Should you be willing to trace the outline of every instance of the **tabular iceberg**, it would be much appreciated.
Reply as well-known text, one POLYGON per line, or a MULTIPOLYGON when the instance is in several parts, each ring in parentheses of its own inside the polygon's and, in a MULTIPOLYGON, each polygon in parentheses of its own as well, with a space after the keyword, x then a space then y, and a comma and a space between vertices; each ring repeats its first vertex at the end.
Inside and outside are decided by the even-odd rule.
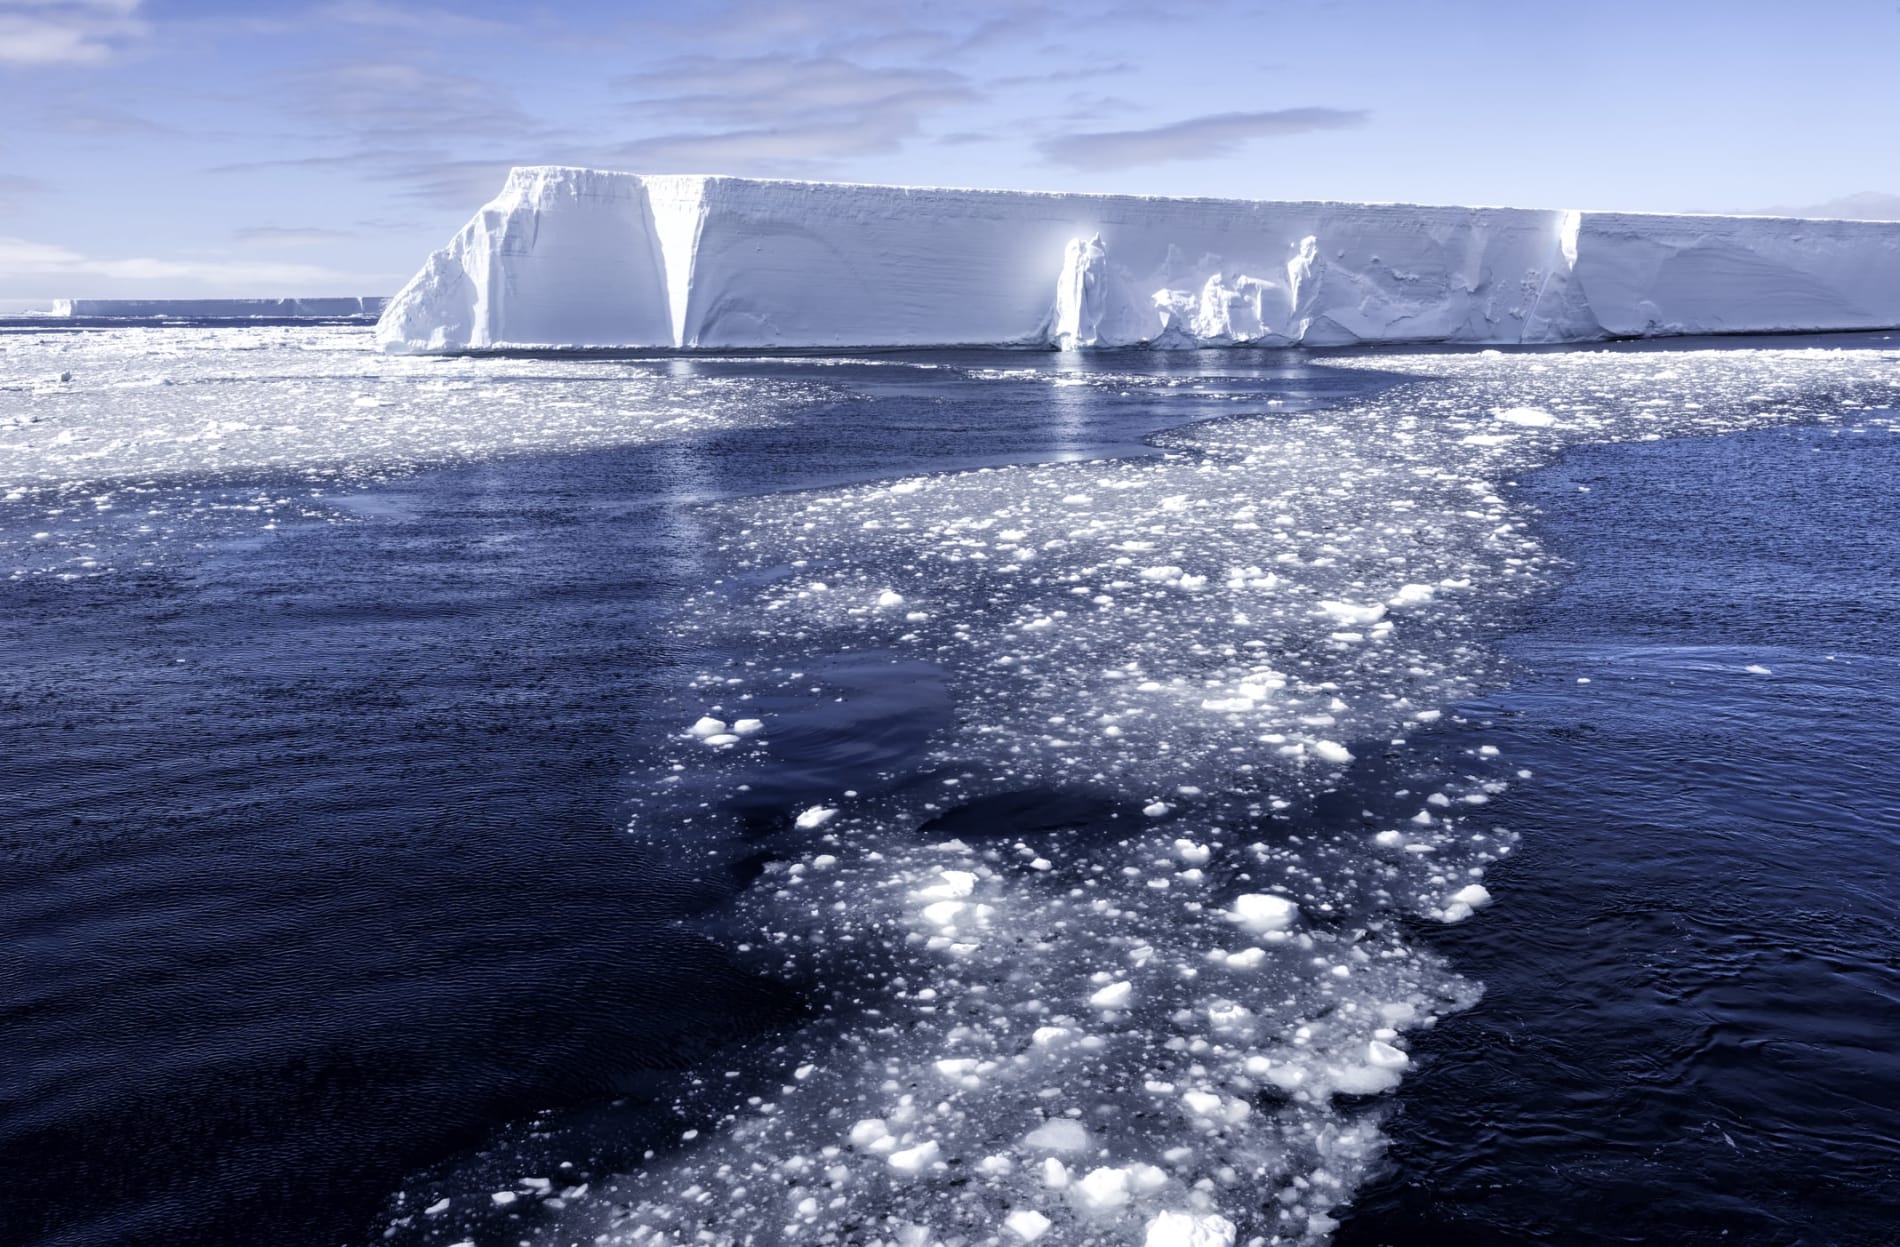
POLYGON ((1283 202, 916 188, 532 167, 515 169, 501 192, 389 302, 378 325, 378 342, 389 351, 439 352, 512 346, 725 349, 782 347, 1339 345, 1366 342, 1556 343, 1633 336, 1876 329, 1900 326, 1900 223, 1313 202, 1283 202))

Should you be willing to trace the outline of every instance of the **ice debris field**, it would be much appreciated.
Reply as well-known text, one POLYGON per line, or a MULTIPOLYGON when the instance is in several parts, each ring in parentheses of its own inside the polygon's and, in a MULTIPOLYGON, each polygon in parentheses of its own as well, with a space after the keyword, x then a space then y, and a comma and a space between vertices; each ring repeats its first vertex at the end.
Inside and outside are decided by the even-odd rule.
MULTIPOLYGON (((798 986, 811 1002, 810 1022, 677 1081, 675 1137, 622 1174, 527 1171, 494 1187, 405 1191, 384 1226, 391 1241, 640 1244, 1122 1244, 1193 1247, 1325 1242, 1381 1155, 1383 1106, 1414 1064, 1420 1034, 1479 995, 1416 931, 1470 919, 1492 901, 1485 873, 1515 847, 1491 803, 1526 778, 1471 725, 1444 732, 1460 701, 1503 676, 1490 640, 1555 571, 1510 483, 1572 446, 1842 419, 1895 432, 1900 349, 1871 342, 1858 349, 1344 355, 1334 366, 1399 371, 1417 380, 1315 412, 1215 420, 1166 434, 1159 457, 967 471, 721 503, 701 513, 731 572, 681 606, 679 628, 739 657, 703 672, 681 698, 672 746, 643 767, 633 834, 663 841, 771 773, 775 743, 842 695, 823 663, 846 652, 940 672, 955 710, 918 757, 870 782, 783 809, 771 860, 729 930, 751 965, 798 986), (1091 813, 1043 825, 998 813, 1021 793, 1074 794, 1091 813)), ((1086 380, 1112 394, 1179 384, 1134 367, 1086 380)))
POLYGON ((0 576, 91 576, 144 566, 199 529, 262 528, 313 516, 312 500, 422 467, 667 440, 715 428, 753 426, 813 399, 820 387, 751 377, 675 376, 656 366, 555 360, 404 360, 376 355, 365 327, 129 327, 84 331, 0 328, 0 500, 34 522, 0 527, 0 576))
POLYGON ((1900 223, 1377 204, 1226 200, 968 190, 637 174, 562 167, 516 168, 502 189, 386 306, 377 330, 385 351, 446 352, 506 346, 696 348, 1055 345, 1077 347, 1345 344, 1382 342, 1551 343, 1671 335, 1879 329, 1900 326, 1900 223))

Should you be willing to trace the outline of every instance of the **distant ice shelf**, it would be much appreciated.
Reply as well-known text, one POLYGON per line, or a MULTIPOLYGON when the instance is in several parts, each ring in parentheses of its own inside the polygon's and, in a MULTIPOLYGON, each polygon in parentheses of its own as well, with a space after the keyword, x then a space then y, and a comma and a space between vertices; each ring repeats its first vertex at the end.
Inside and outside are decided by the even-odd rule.
POLYGON ((1228 200, 916 188, 532 167, 513 170, 503 188, 384 308, 376 333, 385 351, 444 352, 503 347, 726 349, 792 347, 1341 345, 1372 342, 1555 343, 1666 335, 1868 330, 1900 327, 1900 223, 1402 205, 1228 200))
POLYGON ((234 319, 279 318, 293 319, 374 318, 381 314, 389 300, 381 296, 357 296, 349 297, 197 299, 61 299, 53 302, 52 317, 119 319, 234 319))

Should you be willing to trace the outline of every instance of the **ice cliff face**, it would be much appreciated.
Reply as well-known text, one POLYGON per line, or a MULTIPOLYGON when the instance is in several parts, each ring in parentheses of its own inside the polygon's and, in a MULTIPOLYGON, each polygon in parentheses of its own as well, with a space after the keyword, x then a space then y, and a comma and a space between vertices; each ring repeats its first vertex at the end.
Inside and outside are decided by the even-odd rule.
POLYGON ((699 348, 1015 345, 1078 347, 1389 342, 1543 343, 1675 334, 1871 329, 1900 326, 1900 224, 1506 209, 1066 195, 632 174, 547 166, 514 170, 502 191, 390 301, 377 330, 385 350, 427 352, 503 346, 699 348))

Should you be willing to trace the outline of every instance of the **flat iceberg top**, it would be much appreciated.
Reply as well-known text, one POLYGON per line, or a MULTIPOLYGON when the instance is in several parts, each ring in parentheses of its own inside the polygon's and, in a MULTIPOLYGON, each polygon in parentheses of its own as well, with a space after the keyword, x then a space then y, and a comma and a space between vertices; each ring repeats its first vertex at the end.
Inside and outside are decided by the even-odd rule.
MULTIPOLYGON (((533 187, 566 180, 578 185, 595 178, 594 189, 614 181, 636 186, 667 182, 778 188, 787 193, 845 190, 877 196, 924 197, 942 196, 1057 201, 1109 201, 1171 205, 1269 205, 1287 207, 1350 209, 1402 209, 1417 213, 1540 212, 1549 210, 1503 205, 1432 204, 1417 201, 1273 200, 1234 197, 1022 189, 782 178, 766 178, 724 174, 651 174, 578 165, 515 165, 503 184, 533 187)), ((1849 217, 1802 217, 1772 214, 1666 213, 1639 210, 1591 209, 1589 216, 1671 220, 1750 221, 1812 224, 1891 225, 1896 223, 1849 217)))
POLYGON ((1862 330, 1900 326, 1900 223, 1311 201, 1269 201, 890 186, 691 175, 647 175, 558 166, 515 168, 498 195, 389 302, 377 329, 383 350, 436 353, 506 346, 707 349, 976 346, 1179 347, 1407 342, 1544 343, 1659 335, 1862 330))

